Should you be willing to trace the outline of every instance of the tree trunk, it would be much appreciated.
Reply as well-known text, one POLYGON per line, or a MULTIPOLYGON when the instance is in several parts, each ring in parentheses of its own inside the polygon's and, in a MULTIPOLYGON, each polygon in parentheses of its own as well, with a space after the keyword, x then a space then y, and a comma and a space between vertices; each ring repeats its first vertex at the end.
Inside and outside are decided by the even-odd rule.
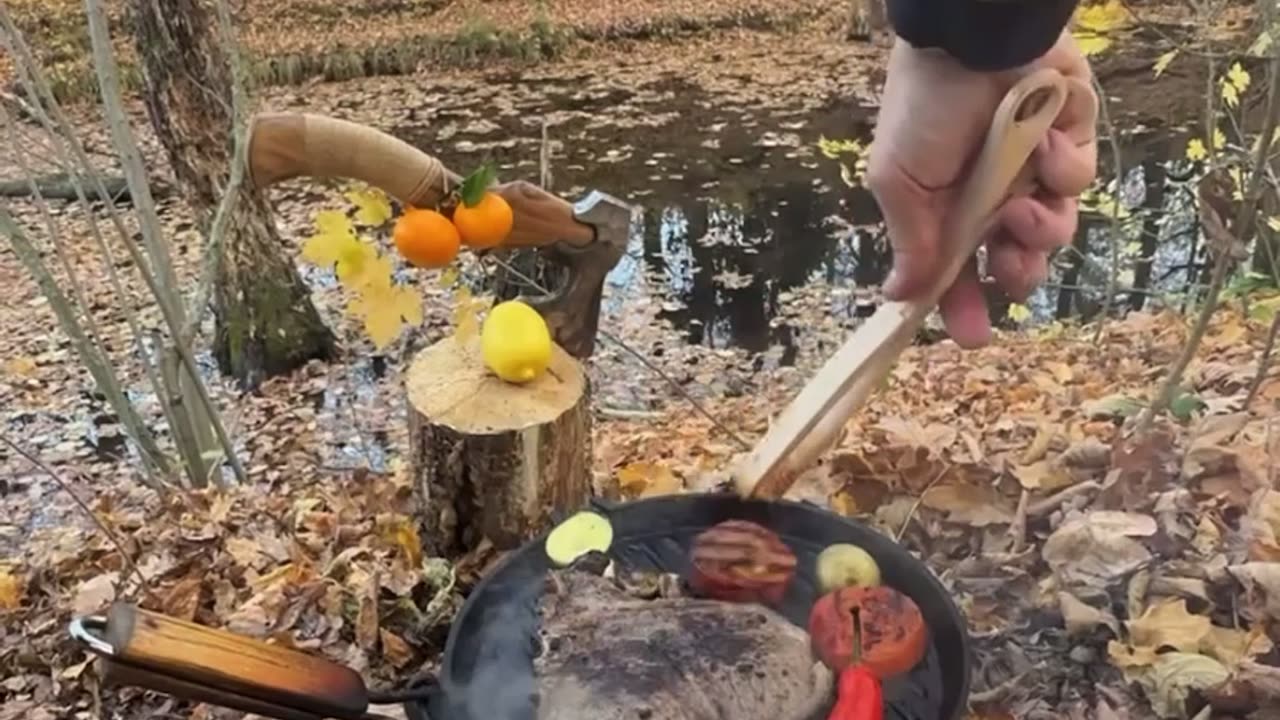
MULTIPOLYGON (((213 9, 200 0, 132 0, 131 5, 136 46, 144 72, 144 93, 148 114, 184 194, 207 240, 215 211, 229 179, 233 139, 232 86, 228 52, 219 39, 213 9)), ((313 306, 306 287, 280 239, 265 199, 249 183, 243 184, 217 260, 213 298, 216 327, 214 354, 222 371, 252 388, 266 377, 288 372, 315 358, 326 359, 332 355, 335 340, 313 306)))
POLYGON ((592 495, 591 426, 588 380, 579 362, 555 345, 549 371, 525 385, 509 384, 490 374, 482 362, 479 337, 460 343, 450 336, 420 352, 406 372, 410 446, 410 471, 421 514, 420 526, 425 553, 438 557, 457 558, 478 549, 487 540, 497 550, 510 550, 551 525, 555 515, 581 509, 592 495))

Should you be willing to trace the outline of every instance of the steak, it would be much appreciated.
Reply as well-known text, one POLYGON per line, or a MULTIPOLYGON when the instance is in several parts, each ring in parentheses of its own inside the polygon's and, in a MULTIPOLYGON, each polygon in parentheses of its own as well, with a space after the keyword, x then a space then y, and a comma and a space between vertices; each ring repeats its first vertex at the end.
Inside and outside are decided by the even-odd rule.
POLYGON ((765 606, 695 598, 680 594, 675 583, 647 583, 648 599, 616 579, 573 569, 550 572, 539 607, 541 651, 534 660, 539 720, 807 720, 831 705, 834 690, 832 672, 813 656, 807 632, 765 606))

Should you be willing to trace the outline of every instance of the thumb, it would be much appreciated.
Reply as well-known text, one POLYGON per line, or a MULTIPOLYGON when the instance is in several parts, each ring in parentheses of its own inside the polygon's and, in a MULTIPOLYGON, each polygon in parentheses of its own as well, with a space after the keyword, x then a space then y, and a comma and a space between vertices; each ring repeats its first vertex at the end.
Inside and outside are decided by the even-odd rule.
POLYGON ((892 269, 882 288, 889 300, 902 300, 912 297, 927 288, 938 271, 941 226, 944 204, 939 192, 927 190, 895 163, 889 161, 883 168, 869 167, 867 176, 868 186, 883 215, 893 254, 892 269))

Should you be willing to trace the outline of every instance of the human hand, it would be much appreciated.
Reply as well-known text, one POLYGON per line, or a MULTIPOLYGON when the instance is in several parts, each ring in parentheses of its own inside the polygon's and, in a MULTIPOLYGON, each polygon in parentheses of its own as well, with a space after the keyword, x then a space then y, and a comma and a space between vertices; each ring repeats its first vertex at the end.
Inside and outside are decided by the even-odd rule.
MULTIPOLYGON (((1048 66, 1092 89, 1090 67, 1069 33, 1064 31, 1055 46, 1037 61, 1013 70, 986 73, 969 70, 940 50, 914 48, 899 38, 891 51, 882 102, 868 162, 867 182, 883 213, 894 254, 893 269, 883 289, 891 300, 906 300, 925 290, 941 270, 941 247, 947 241, 945 221, 952 213, 971 161, 980 150, 996 107, 1019 78, 1048 66)), ((1011 198, 997 210, 998 218, 986 240, 989 273, 1008 296, 1020 302, 1047 278, 1049 252, 1071 242, 1077 226, 1077 198, 1096 176, 1097 147, 1095 130, 1097 103, 1073 93, 1046 137, 1030 156, 1039 186, 1035 195, 1011 198)), ((961 347, 976 348, 989 342, 991 326, 975 263, 970 262, 938 304, 947 332, 961 347)))

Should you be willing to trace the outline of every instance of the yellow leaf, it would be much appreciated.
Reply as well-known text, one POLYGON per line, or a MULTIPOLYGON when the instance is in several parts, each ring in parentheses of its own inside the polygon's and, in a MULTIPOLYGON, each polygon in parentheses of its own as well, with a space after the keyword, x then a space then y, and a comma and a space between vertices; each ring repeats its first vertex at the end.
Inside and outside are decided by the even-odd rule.
POLYGON ((364 287, 361 292, 349 305, 349 312, 362 319, 365 330, 376 348, 380 350, 384 348, 399 335, 405 320, 411 324, 418 324, 422 322, 422 311, 420 299, 412 289, 401 286, 383 286, 376 283, 364 287))
POLYGON ((1236 107, 1239 103, 1239 89, 1232 83, 1228 80, 1224 78, 1221 83, 1222 88, 1221 93, 1221 97, 1228 107, 1236 107))
POLYGON ((1082 53, 1088 56, 1100 53, 1107 49, 1113 43, 1107 34, 1125 27, 1130 23, 1130 17, 1123 3, 1119 0, 1106 0, 1106 1, 1080 5, 1075 12, 1073 34, 1082 53))
POLYGON ((467 287, 463 286, 456 291, 453 315, 455 330, 455 337, 457 341, 464 342, 478 333, 478 321, 476 316, 480 306, 479 302, 473 298, 470 291, 467 287))
POLYGON ((1026 306, 1019 303, 1011 303, 1008 309, 1007 314, 1010 319, 1016 322, 1023 322, 1031 317, 1031 312, 1026 306))
POLYGON ((1122 0, 1106 0, 1102 2, 1081 3, 1075 13, 1075 21, 1078 27, 1096 32, 1106 32, 1120 29, 1128 25, 1130 20, 1129 14, 1122 0))
POLYGON ((317 234, 311 237, 303 244, 302 255, 307 261, 318 266, 330 267, 337 263, 346 245, 355 239, 354 229, 345 215, 338 211, 326 210, 318 213, 316 218, 317 234))
POLYGON ((385 291, 391 289, 393 267, 390 257, 378 253, 371 244, 360 242, 358 251, 354 248, 337 266, 337 277, 348 289, 359 292, 372 288, 385 291))
POLYGON ((1085 32, 1075 31, 1073 35, 1082 54, 1087 57, 1099 54, 1106 50, 1113 42, 1106 37, 1092 32, 1085 32))
POLYGON ((1220 150, 1225 146, 1226 140, 1225 135, 1220 128, 1215 128, 1213 134, 1212 141, 1212 145, 1215 150, 1220 150))
POLYGON ((21 602, 23 591, 22 583, 19 577, 4 569, 0 569, 0 610, 12 610, 18 608, 21 602))
POLYGON ((387 195, 378 188, 368 187, 347 192, 343 195, 357 207, 356 219, 364 225, 376 227, 383 225, 391 217, 392 211, 387 195))
POLYGON ((439 285, 442 287, 450 287, 458 280, 459 272, 456 265, 450 265, 443 270, 439 278, 439 285))
POLYGON ((1280 232, 1280 216, 1272 216, 1266 219, 1267 226, 1272 230, 1276 232, 1280 232))
POLYGON ((1227 74, 1227 80, 1235 87, 1237 91, 1243 93, 1248 87, 1252 78, 1247 71, 1246 72, 1238 61, 1232 65, 1227 74))
POLYGON ((1179 50, 1175 48, 1159 56, 1154 65, 1154 76, 1158 78, 1168 67, 1178 54, 1179 50))
POLYGON ((1187 160, 1198 161, 1207 158, 1208 154, 1203 142, 1198 138, 1193 138, 1188 141, 1185 153, 1187 160))
POLYGON ((678 493, 682 486, 680 481, 668 467, 658 464, 640 462, 627 465, 616 472, 620 489, 634 497, 648 497, 678 493))
POLYGON ((1211 629, 1210 617, 1188 613, 1185 598, 1163 600, 1153 604, 1138 618, 1129 622, 1130 644, 1136 647, 1149 647, 1158 651, 1167 647, 1186 652, 1197 652, 1211 629))

